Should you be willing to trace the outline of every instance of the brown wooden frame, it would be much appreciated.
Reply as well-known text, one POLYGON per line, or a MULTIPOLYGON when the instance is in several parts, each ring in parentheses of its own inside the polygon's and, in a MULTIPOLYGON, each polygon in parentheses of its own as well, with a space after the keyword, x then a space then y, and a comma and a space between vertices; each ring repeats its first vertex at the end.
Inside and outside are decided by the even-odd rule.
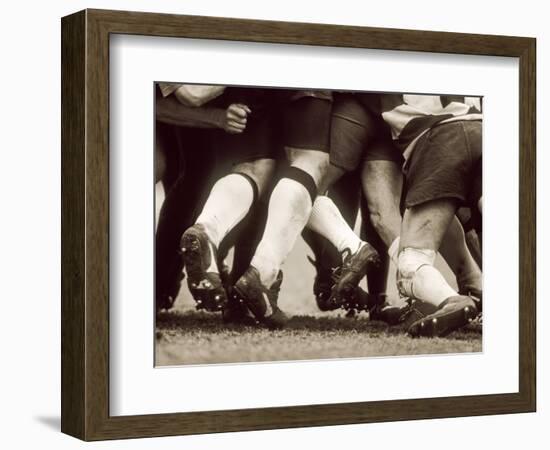
POLYGON ((100 10, 87 10, 62 18, 62 409, 61 431, 85 440, 95 440, 283 428, 526 412, 536 411, 536 201, 536 140, 535 109, 536 40, 531 38, 296 23, 100 10), (109 417, 109 73, 109 34, 125 34, 344 47, 518 57, 520 69, 520 148, 519 237, 520 241, 519 276, 519 393, 300 406, 238 410, 109 417))

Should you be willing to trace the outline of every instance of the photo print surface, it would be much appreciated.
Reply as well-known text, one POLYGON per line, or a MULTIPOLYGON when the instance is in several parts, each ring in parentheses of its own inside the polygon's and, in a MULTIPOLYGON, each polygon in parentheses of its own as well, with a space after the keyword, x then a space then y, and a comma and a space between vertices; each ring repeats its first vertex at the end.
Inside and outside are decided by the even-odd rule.
POLYGON ((458 95, 362 92, 188 84, 177 82, 156 82, 155 87, 155 254, 155 364, 159 366, 463 353, 482 352, 482 97, 458 95))

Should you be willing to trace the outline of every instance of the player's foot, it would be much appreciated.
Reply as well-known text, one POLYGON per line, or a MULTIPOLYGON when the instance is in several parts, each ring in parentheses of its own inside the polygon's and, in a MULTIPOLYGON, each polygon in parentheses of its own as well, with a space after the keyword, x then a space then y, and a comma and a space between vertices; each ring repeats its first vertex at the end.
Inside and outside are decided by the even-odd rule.
POLYGON ((386 302, 370 311, 370 319, 385 322, 391 326, 399 325, 407 329, 415 322, 436 311, 436 309, 433 305, 419 300, 407 298, 399 303, 388 303, 386 302))
POLYGON ((308 260, 313 264, 316 270, 316 274, 313 286, 313 291, 316 303, 320 311, 330 311, 339 308, 340 306, 330 301, 331 299, 331 289, 334 284, 333 273, 333 269, 321 266, 323 265, 308 256, 308 260))
POLYGON ((459 286, 459 294, 471 297, 474 301, 480 314, 482 311, 482 291, 479 287, 468 285, 459 286))
POLYGON ((196 302, 196 309, 205 309, 212 312, 221 311, 227 302, 227 296, 219 273, 209 270, 212 264, 216 259, 217 249, 210 241, 202 225, 196 224, 186 230, 181 239, 180 247, 183 257, 188 277, 188 285, 191 293, 196 302))
POLYGON ((355 253, 351 253, 350 249, 346 249, 343 254, 343 264, 335 273, 337 279, 335 284, 332 289, 331 296, 331 300, 338 304, 343 305, 347 302, 352 300, 353 296, 360 281, 365 275, 368 268, 380 265, 380 258, 378 252, 369 243, 365 242, 355 253))
POLYGON ((342 304, 341 307, 349 311, 355 310, 358 312, 363 311, 371 313, 375 309, 381 306, 385 302, 386 294, 371 294, 362 289, 361 287, 357 286, 354 290, 353 295, 342 304))
POLYGON ((240 298, 237 292, 236 292, 232 286, 227 292, 228 301, 222 312, 223 321, 228 324, 233 324, 250 326, 254 326, 258 324, 258 322, 244 303, 244 300, 240 298))
POLYGON ((434 313, 428 315, 416 321, 409 327, 408 334, 413 337, 442 337, 466 325, 475 319, 478 313, 475 303, 471 297, 460 295, 450 297, 439 306, 434 313))
POLYGON ((235 291, 257 320, 271 329, 276 329, 283 328, 288 319, 284 312, 277 306, 277 301, 283 277, 280 271, 275 282, 268 288, 262 285, 258 271, 255 267, 250 266, 244 274, 240 277, 235 286, 235 291))

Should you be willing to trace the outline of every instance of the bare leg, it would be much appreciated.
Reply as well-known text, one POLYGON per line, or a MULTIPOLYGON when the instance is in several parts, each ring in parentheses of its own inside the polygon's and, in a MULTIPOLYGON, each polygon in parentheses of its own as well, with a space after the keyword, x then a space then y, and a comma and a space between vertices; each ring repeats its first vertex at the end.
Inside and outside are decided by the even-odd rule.
POLYGON ((480 291, 481 287, 482 274, 480 269, 473 258, 466 243, 464 231, 460 222, 455 215, 446 233, 439 250, 451 269, 455 274, 460 291, 467 292, 468 288, 474 288, 480 291))
POLYGON ((368 161, 363 165, 362 178, 363 191, 366 198, 371 222, 388 248, 399 235, 401 226, 400 200, 402 191, 403 179, 400 167, 394 161, 368 161))
MULTIPOLYGON (((393 161, 379 160, 374 160, 363 163, 361 179, 365 201, 364 222, 364 229, 373 228, 377 235, 377 239, 366 239, 373 244, 381 256, 381 267, 371 269, 367 274, 369 293, 380 294, 386 294, 388 274, 390 267, 387 250, 395 239, 399 236, 401 224, 400 202, 403 182, 403 177, 400 166, 393 161), (377 240, 380 244, 376 245, 377 240)), ((393 299, 390 303, 394 304, 396 299, 393 299)), ((381 301, 386 301, 384 296, 381 301)))
POLYGON ((443 199, 432 201, 407 209, 404 216, 401 234, 401 244, 398 262, 398 271, 397 284, 401 294, 429 303, 436 307, 435 311, 428 316, 420 318, 409 326, 408 333, 412 336, 443 336, 465 325, 477 315, 477 307, 471 297, 460 295, 450 287, 441 274, 433 265, 438 250, 450 224, 455 216, 456 207, 454 201, 449 199, 443 199))
POLYGON ((456 208, 454 201, 447 199, 435 200, 407 209, 403 218, 400 237, 400 250, 406 248, 429 249, 437 252, 446 233, 449 226, 453 219, 456 208))

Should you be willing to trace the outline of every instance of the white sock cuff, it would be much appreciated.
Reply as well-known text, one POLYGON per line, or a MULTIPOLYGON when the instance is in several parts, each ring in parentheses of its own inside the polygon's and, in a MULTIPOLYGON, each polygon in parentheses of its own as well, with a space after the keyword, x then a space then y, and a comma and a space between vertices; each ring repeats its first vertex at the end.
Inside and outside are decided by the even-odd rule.
POLYGON ((409 247, 402 250, 399 255, 397 283, 398 289, 401 295, 416 298, 433 304, 437 306, 447 298, 456 294, 454 290, 450 287, 441 274, 433 265, 437 254, 434 250, 428 249, 418 249, 409 247))
POLYGON ((400 251, 398 258, 398 266, 399 270, 403 275, 414 274, 421 266, 426 265, 433 266, 437 255, 435 251, 430 249, 420 249, 408 247, 400 251))

